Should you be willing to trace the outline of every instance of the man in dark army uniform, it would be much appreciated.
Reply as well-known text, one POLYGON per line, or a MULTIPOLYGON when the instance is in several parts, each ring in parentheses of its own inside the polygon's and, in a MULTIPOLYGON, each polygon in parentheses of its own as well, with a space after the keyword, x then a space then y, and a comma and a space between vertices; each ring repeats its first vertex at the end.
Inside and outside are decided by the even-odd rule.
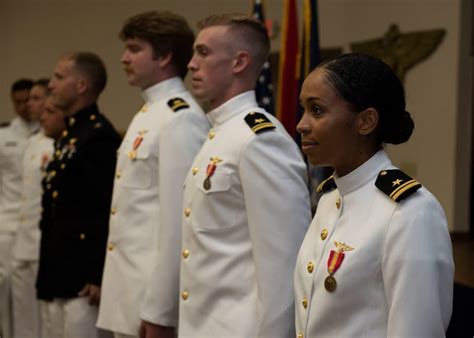
POLYGON ((43 210, 41 222, 42 238, 39 270, 37 284, 38 298, 52 301, 49 306, 52 316, 52 330, 64 337, 97 337, 97 331, 95 327, 105 253, 116 152, 120 142, 120 137, 111 124, 99 111, 96 102, 106 83, 107 76, 105 68, 99 57, 91 53, 78 52, 62 56, 56 65, 53 76, 49 84, 54 104, 66 113, 66 128, 56 142, 54 156, 48 166, 43 183, 43 210))

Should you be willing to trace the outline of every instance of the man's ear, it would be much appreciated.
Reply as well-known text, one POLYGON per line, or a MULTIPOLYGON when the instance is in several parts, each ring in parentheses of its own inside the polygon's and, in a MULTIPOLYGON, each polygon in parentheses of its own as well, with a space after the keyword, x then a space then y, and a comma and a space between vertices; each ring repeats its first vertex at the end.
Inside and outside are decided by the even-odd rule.
POLYGON ((233 69, 234 73, 240 73, 246 69, 249 65, 251 60, 251 57, 249 53, 245 51, 237 51, 237 54, 233 62, 233 69))
POLYGON ((171 64, 172 60, 172 52, 169 52, 167 55, 161 56, 158 58, 160 67, 163 68, 170 64, 171 64))
POLYGON ((358 131, 360 135, 368 135, 372 133, 376 128, 378 124, 379 120, 379 115, 376 109, 372 108, 368 108, 358 113, 357 122, 358 131))
POLYGON ((79 94, 83 94, 87 90, 90 85, 90 82, 84 77, 86 76, 79 76, 76 85, 76 87, 79 94))

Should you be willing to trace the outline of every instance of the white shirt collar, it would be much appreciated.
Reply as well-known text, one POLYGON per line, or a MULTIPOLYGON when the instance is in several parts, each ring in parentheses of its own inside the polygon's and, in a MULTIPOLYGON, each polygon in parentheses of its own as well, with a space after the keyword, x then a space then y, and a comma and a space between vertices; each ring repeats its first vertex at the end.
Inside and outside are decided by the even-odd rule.
POLYGON ((181 93, 186 91, 184 84, 180 77, 175 77, 162 81, 144 90, 141 95, 147 104, 151 104, 162 99, 169 97, 173 95, 177 95, 181 93))
POLYGON ((357 168, 348 174, 341 177, 334 175, 334 178, 338 189, 341 195, 345 195, 357 189, 371 180, 376 177, 381 170, 391 166, 391 162, 384 150, 380 150, 375 154, 368 160, 357 168))
POLYGON ((11 123, 11 127, 19 132, 24 136, 30 136, 30 135, 35 133, 39 130, 40 126, 38 121, 26 121, 18 116, 13 119, 11 123))
POLYGON ((212 110, 207 113, 208 118, 211 123, 213 127, 217 127, 218 125, 222 124, 231 118, 253 107, 257 109, 258 105, 256 101, 255 92, 252 90, 240 94, 232 98, 224 103, 218 107, 212 110))

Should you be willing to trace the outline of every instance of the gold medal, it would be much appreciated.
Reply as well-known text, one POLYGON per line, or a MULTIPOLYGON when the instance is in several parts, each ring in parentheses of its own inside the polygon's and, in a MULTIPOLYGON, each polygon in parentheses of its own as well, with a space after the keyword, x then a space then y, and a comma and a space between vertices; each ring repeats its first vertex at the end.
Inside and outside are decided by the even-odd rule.
POLYGON ((132 150, 128 152, 128 158, 132 160, 135 160, 137 156, 137 154, 135 150, 132 150))
POLYGON ((133 143, 132 148, 133 149, 129 151, 128 154, 129 159, 134 160, 137 158, 137 150, 141 144, 144 138, 144 136, 147 132, 147 130, 142 130, 138 132, 139 136, 137 136, 133 143))
POLYGON ((327 264, 327 268, 329 275, 324 281, 324 285, 326 290, 331 293, 335 291, 337 287, 337 283, 334 277, 333 278, 334 273, 338 270, 344 259, 346 253, 343 252, 355 250, 352 247, 342 242, 335 241, 334 243, 336 246, 337 250, 331 250, 330 253, 327 264))
POLYGON ((211 181, 209 176, 207 177, 206 178, 203 183, 203 187, 205 190, 209 190, 211 187, 211 181))
POLYGON ((326 290, 331 293, 335 291, 337 287, 337 283, 335 278, 334 277, 330 275, 331 276, 326 277, 325 282, 324 280, 324 285, 326 290))
POLYGON ((213 176, 216 169, 218 163, 222 162, 222 159, 221 159, 217 157, 213 157, 210 159, 210 163, 207 167, 206 172, 206 176, 207 176, 203 183, 203 187, 206 191, 211 189, 211 182, 210 177, 212 177, 213 176))

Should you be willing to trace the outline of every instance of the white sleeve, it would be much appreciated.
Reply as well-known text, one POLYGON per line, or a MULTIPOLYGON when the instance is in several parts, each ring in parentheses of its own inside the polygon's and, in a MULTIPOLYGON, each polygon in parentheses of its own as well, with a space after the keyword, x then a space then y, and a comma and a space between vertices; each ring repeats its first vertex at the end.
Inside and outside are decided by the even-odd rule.
POLYGON ((386 237, 382 268, 385 292, 389 314, 387 332, 387 337, 443 337, 448 326, 452 310, 454 265, 452 255, 452 248, 445 215, 440 205, 432 195, 423 188, 417 194, 401 202, 391 219, 386 237))
POLYGON ((264 337, 285 338, 294 336, 294 300, 293 275, 298 251, 311 220, 310 203, 308 191, 306 166, 296 145, 293 141, 277 132, 270 131, 254 136, 242 152, 239 167, 246 208, 253 255, 256 271, 259 305, 258 309, 259 325, 255 337, 264 337))
POLYGON ((164 326, 177 326, 179 302, 179 279, 181 246, 182 208, 184 188, 183 187, 186 176, 190 169, 195 157, 206 137, 209 125, 206 119, 202 118, 191 112, 180 112, 178 116, 169 123, 160 136, 159 145, 159 185, 160 207, 157 259, 152 274, 141 308, 140 315, 141 319, 156 324, 164 326))

